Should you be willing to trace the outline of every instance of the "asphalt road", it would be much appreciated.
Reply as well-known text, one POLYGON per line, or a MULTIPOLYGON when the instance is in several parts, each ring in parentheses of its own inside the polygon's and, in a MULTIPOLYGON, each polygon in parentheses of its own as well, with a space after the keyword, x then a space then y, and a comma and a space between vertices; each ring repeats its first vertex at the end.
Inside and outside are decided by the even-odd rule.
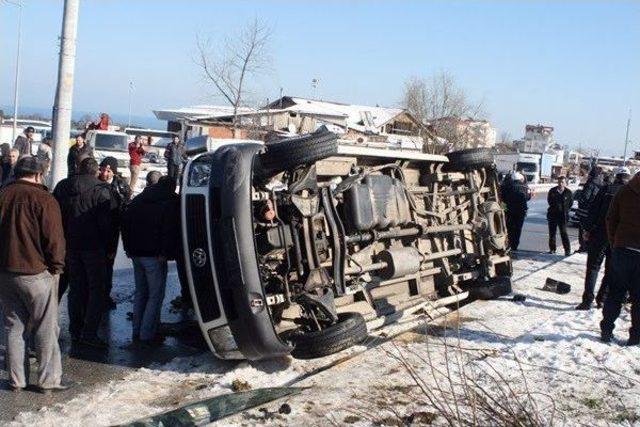
MULTIPOLYGON (((131 323, 127 318, 127 313, 132 311, 133 291, 133 272, 129 261, 121 249, 116 260, 116 269, 113 294, 118 304, 116 310, 110 311, 101 328, 102 337, 108 338, 110 345, 109 349, 104 351, 72 347, 67 329, 68 325, 66 297, 60 307, 61 341, 63 352, 63 364, 64 378, 76 384, 72 389, 58 394, 47 396, 29 392, 13 393, 7 390, 7 376, 4 370, 0 371, 0 423, 10 420, 20 412, 37 410, 43 406, 66 401, 81 393, 97 386, 122 377, 137 368, 155 363, 165 363, 176 357, 194 355, 207 351, 198 332, 187 334, 181 338, 168 338, 162 346, 152 350, 135 348, 130 343, 131 323)), ((530 203, 521 241, 520 252, 546 252, 548 248, 548 236, 546 216, 546 189, 541 189, 530 203)), ((186 313, 172 311, 169 302, 180 292, 175 265, 171 265, 162 317, 164 322, 181 322, 187 318, 186 313)), ((0 329, 0 356, 4 358, 4 334, 0 329)), ((577 229, 571 227, 570 235, 574 242, 577 238, 577 229)), ((35 373, 35 365, 32 360, 32 373, 35 373)))

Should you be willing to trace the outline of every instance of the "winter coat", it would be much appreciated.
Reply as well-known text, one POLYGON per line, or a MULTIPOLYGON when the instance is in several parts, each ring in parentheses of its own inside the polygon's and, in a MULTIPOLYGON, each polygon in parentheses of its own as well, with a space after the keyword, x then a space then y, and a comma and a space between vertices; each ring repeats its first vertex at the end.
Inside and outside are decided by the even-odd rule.
POLYGON ((94 157, 93 150, 89 145, 85 143, 81 149, 75 144, 70 148, 67 159, 68 169, 68 176, 70 177, 76 174, 78 169, 77 159, 82 156, 94 157))
POLYGON ((586 183, 584 184, 583 189, 578 200, 578 207, 582 210, 587 211, 592 203, 595 199, 600 189, 604 187, 602 175, 597 175, 593 177, 589 177, 586 183))
POLYGON ((527 202, 530 200, 531 196, 528 186, 526 183, 518 181, 513 181, 504 185, 503 186, 501 192, 503 201, 507 207, 507 212, 511 215, 526 215, 528 208, 527 202))
POLYGON ((614 183, 600 189, 590 208, 586 217, 581 223, 584 230, 591 233, 590 240, 601 242, 608 242, 606 227, 606 218, 611 202, 616 194, 623 186, 623 184, 614 183))
POLYGON ((121 224, 121 216, 126 207, 130 202, 132 192, 130 187, 124 178, 118 175, 114 175, 113 181, 108 185, 111 192, 112 202, 112 232, 109 245, 107 249, 108 253, 112 254, 116 253, 119 239, 121 224))
POLYGON ((52 197, 44 186, 37 184, 19 180, 8 185, 0 191, 0 249, 0 271, 29 275, 35 275, 47 270, 53 274, 60 274, 64 268, 65 252, 65 240, 62 230, 61 212, 56 200, 52 197))
POLYGON ((185 148, 184 144, 180 143, 177 144, 169 143, 165 150, 164 156, 167 162, 177 166, 181 165, 185 157, 185 148))
POLYGON ((65 235, 67 242, 67 249, 77 251, 100 250, 108 251, 113 237, 112 210, 116 208, 116 203, 112 200, 111 191, 109 185, 90 175, 76 175, 59 182, 54 191, 54 195, 61 207, 65 235))
POLYGON ((168 259, 176 259, 179 235, 179 198, 173 189, 162 183, 159 183, 145 188, 141 194, 134 198, 124 211, 121 223, 124 247, 128 257, 164 257, 168 259))
POLYGON ((32 154, 31 150, 32 146, 32 141, 25 136, 21 135, 16 138, 14 143, 13 148, 19 150, 19 157, 27 156, 31 156, 32 154))
POLYGON ((620 189, 614 197, 609 208, 606 220, 609 240, 613 248, 631 248, 640 249, 640 173, 637 173, 629 182, 620 189))
POLYGON ((559 185, 551 189, 548 193, 548 204, 547 219, 551 220, 567 222, 568 220, 568 215, 573 203, 573 194, 566 186, 563 192, 559 192, 559 185))

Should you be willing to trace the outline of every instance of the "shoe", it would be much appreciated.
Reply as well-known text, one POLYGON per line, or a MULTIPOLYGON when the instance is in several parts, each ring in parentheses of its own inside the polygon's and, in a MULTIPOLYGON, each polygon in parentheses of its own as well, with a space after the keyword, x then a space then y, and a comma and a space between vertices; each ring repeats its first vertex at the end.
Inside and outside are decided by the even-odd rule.
POLYGON ((565 257, 567 257, 571 256, 571 252, 569 251, 565 251, 565 257))
POLYGON ((51 394, 61 392, 68 390, 72 387, 73 387, 73 384, 69 383, 64 383, 62 382, 57 386, 49 388, 45 388, 37 386, 34 388, 36 392, 48 395, 51 394))
POLYGON ((556 250, 550 250, 549 249, 548 254, 556 254, 556 250))
POLYGON ((15 392, 13 393, 18 393, 23 391, 24 389, 25 391, 25 387, 20 387, 10 384, 8 387, 10 391, 15 392))
POLYGON ((590 310, 591 308, 591 304, 589 304, 582 302, 584 303, 582 303, 575 307, 575 310, 584 310, 582 311, 590 310))
POLYGON ((600 341, 604 343, 611 343, 613 336, 614 335, 610 332, 606 332, 602 331, 600 341))
POLYGON ((97 337, 93 337, 91 338, 81 338, 79 342, 80 344, 92 347, 101 349, 105 349, 109 347, 108 343, 101 339, 97 337))
POLYGON ((635 346, 640 345, 640 337, 634 337, 632 338, 630 337, 625 345, 626 346, 635 346))
POLYGON ((162 345, 165 339, 165 337, 161 335, 158 335, 154 337, 154 338, 146 340, 141 339, 137 341, 141 346, 148 347, 156 347, 162 345))

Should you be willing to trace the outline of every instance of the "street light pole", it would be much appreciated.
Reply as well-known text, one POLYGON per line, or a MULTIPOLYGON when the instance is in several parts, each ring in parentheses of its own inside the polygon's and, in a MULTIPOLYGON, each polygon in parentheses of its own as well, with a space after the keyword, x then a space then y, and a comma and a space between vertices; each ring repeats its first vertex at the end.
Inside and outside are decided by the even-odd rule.
POLYGON ((129 96, 128 115, 128 127, 131 127, 131 121, 132 101, 133 83, 131 80, 129 83, 129 96))
POLYGON ((58 79, 53 110, 53 145, 52 150, 53 154, 52 171, 52 187, 67 176, 67 159, 69 147, 74 79, 77 29, 79 8, 79 0, 65 0, 64 7, 60 53, 59 60, 58 79))
POLYGON ((629 115, 627 123, 625 141, 624 155, 623 156, 624 161, 623 166, 626 167, 627 161, 627 154, 629 139, 629 135, 631 120, 631 111, 629 111, 629 115))
POLYGON ((17 125, 18 107, 19 91, 21 56, 21 32, 23 8, 21 1, 15 2, 10 1, 8 2, 15 5, 19 8, 18 27, 17 47, 16 60, 15 72, 14 89, 14 106, 13 119, 12 138, 12 142, 15 141, 17 132, 17 125))

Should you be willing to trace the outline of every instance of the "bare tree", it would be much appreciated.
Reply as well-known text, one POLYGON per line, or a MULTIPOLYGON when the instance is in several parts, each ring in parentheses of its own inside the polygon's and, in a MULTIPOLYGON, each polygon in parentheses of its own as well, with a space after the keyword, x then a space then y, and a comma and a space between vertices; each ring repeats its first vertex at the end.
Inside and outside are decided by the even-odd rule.
POLYGON ((420 77, 412 77, 405 81, 403 104, 418 120, 431 125, 437 136, 446 139, 449 145, 444 147, 433 140, 425 141, 425 150, 429 152, 439 152, 462 148, 467 145, 470 135, 469 129, 463 125, 463 121, 467 119, 477 120, 484 115, 483 103, 470 101, 464 90, 457 85, 453 76, 446 72, 438 72, 428 79, 420 77))
POLYGON ((247 91, 246 86, 247 77, 254 75, 264 70, 268 62, 267 50, 269 45, 271 34, 271 28, 255 18, 251 23, 247 24, 234 39, 226 39, 221 50, 216 52, 212 51, 210 40, 203 41, 199 36, 197 40, 198 55, 197 63, 200 67, 207 82, 211 84, 215 89, 233 108, 233 120, 234 132, 238 125, 238 111, 242 104, 247 91))

